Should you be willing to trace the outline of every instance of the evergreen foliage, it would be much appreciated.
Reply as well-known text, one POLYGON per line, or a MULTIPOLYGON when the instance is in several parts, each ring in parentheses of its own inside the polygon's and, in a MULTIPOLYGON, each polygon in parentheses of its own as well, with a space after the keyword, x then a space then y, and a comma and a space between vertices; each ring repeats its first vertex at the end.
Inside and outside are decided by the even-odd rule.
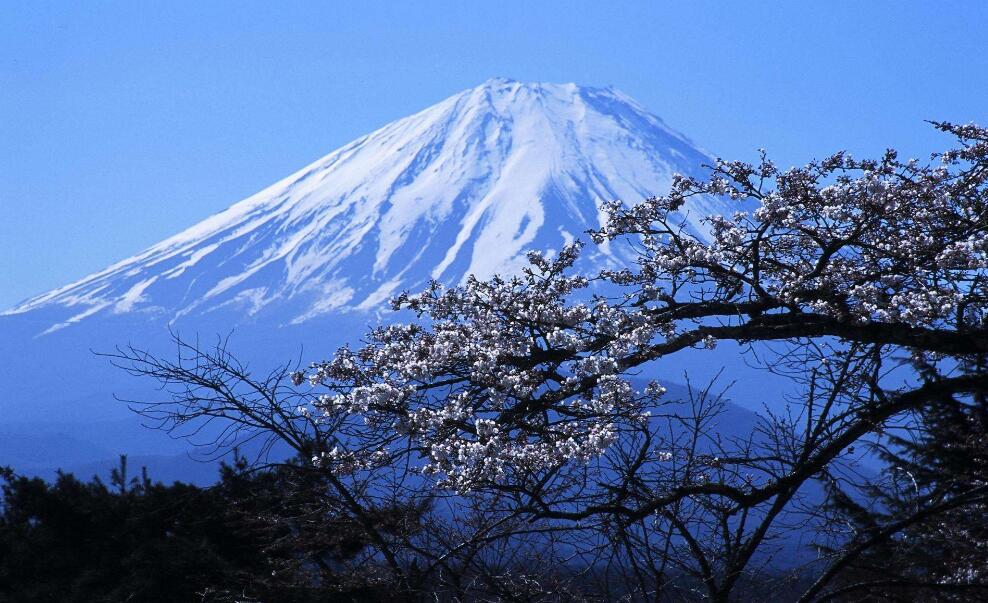
MULTIPOLYGON (((151 481, 146 474, 128 479, 126 457, 122 457, 108 484, 97 477, 85 482, 70 474, 59 474, 54 483, 17 475, 8 467, 1 471, 3 497, 0 518, 0 599, 1 603, 164 601, 281 601, 372 600, 384 594, 382 581, 343 569, 342 563, 362 550, 368 541, 349 519, 329 515, 325 502, 317 499, 317 485, 292 465, 251 474, 242 460, 222 468, 219 484, 205 489, 182 483, 167 485, 151 481)), ((401 517, 401 513, 381 513, 380 522, 401 517)))
POLYGON ((832 525, 851 525, 851 546, 862 546, 861 555, 850 558, 845 571, 840 574, 838 593, 847 600, 876 599, 889 601, 920 596, 927 601, 964 601, 988 599, 988 398, 982 392, 964 400, 948 397, 919 410, 913 428, 887 435, 888 444, 879 451, 887 469, 880 481, 869 484, 860 497, 831 484, 831 504, 839 519, 832 525))

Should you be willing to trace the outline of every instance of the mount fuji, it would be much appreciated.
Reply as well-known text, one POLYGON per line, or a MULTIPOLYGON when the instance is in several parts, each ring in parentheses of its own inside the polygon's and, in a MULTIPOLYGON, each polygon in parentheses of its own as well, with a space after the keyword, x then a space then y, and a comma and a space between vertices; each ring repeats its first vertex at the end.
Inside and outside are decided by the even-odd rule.
MULTIPOLYGON (((256 194, 151 247, 104 270, 0 312, 0 465, 6 463, 2 441, 19 442, 22 468, 56 450, 60 465, 96 462, 121 443, 122 426, 136 421, 112 396, 146 397, 149 384, 139 383, 91 353, 129 344, 168 353, 169 330, 206 337, 236 329, 237 348, 258 368, 289 359, 316 360, 313 350, 325 355, 382 320, 377 313, 395 293, 421 289, 433 279, 452 286, 473 273, 481 278, 518 271, 529 249, 553 251, 601 224, 601 203, 618 199, 631 203, 667 190, 675 172, 695 174, 713 158, 629 97, 613 89, 493 79, 353 141, 256 194)), ((710 199, 693 199, 681 212, 686 225, 703 235, 703 217, 731 210, 710 199)), ((124 451, 137 455, 175 453, 180 445, 133 432, 124 451)), ((587 269, 626 263, 623 247, 590 247, 581 260, 587 269)))
MULTIPOLYGON (((423 288, 432 278, 451 286, 472 273, 482 278, 519 270, 528 249, 555 250, 600 224, 600 203, 617 199, 632 202, 667 190, 674 172, 691 173, 712 158, 628 97, 616 90, 493 79, 351 142, 279 182, 176 235, 82 280, 25 301, 1 315, 11 317, 42 312, 53 318, 39 333, 46 334, 105 316, 128 314, 174 323, 219 312, 231 323, 259 320, 272 325, 296 324, 344 312, 375 310, 396 293, 423 288)), ((699 199, 684 211, 684 219, 699 231, 699 219, 720 209, 699 199)), ((619 250, 593 249, 589 260, 599 265, 623 261, 619 250)))

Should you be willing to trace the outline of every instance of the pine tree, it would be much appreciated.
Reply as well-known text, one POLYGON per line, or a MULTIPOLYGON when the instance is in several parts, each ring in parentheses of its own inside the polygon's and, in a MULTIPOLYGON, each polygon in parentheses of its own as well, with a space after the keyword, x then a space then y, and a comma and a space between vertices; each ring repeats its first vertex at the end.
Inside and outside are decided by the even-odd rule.
POLYGON ((965 399, 947 398, 926 406, 916 415, 916 426, 887 436, 888 442, 879 452, 886 468, 881 479, 863 489, 861 497, 832 485, 832 509, 853 528, 853 538, 844 545, 846 550, 871 542, 876 543, 850 562, 840 575, 838 591, 848 600, 895 600, 923 595, 924 600, 953 601, 985 600, 988 596, 988 396, 977 394, 965 399))

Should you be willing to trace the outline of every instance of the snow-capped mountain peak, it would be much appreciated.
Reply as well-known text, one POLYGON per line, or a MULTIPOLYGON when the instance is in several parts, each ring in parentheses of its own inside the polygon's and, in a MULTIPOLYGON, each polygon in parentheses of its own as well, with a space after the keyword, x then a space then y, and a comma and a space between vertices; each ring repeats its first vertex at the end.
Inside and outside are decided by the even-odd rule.
MULTIPOLYGON (((300 322, 331 312, 374 309, 399 291, 423 287, 430 278, 453 285, 472 273, 482 277, 518 270, 528 249, 554 250, 601 223, 600 204, 617 198, 629 203, 667 190, 674 172, 693 173, 711 158, 627 96, 615 90, 564 84, 524 83, 497 77, 424 110, 389 124, 338 149, 292 175, 136 255, 76 282, 29 300, 2 314, 19 314, 42 309, 57 310, 50 332, 99 314, 148 313, 171 321, 224 309, 237 312, 239 316, 273 316, 278 324, 300 322)), ((718 209, 696 205, 684 217, 699 229, 699 219, 718 209)), ((592 255, 593 262, 614 262, 613 252, 605 248, 592 255)))

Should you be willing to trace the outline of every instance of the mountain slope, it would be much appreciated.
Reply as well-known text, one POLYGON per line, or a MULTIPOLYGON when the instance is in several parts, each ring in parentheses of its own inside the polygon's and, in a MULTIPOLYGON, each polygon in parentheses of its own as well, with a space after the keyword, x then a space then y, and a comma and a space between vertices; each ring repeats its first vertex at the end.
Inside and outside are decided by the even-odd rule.
MULTIPOLYGON (((376 313, 390 295, 424 287, 431 278, 455 285, 472 272, 481 277, 517 270, 527 249, 554 250, 600 224, 600 202, 620 199, 630 203, 667 190, 674 172, 694 173, 711 158, 628 97, 614 90, 494 79, 355 140, 292 175, 188 229, 98 273, 29 300, 0 315, 0 420, 9 425, 11 448, 0 445, 0 459, 34 457, 50 466, 117 460, 116 453, 171 455, 176 451, 161 435, 141 429, 125 404, 113 399, 160 400, 170 397, 149 380, 135 379, 91 351, 107 352, 127 343, 174 359, 169 328, 207 348, 235 328, 229 350, 258 373, 285 361, 316 361, 344 343, 353 342, 382 319, 376 313), (94 425, 83 437, 60 426, 94 425)), ((586 270, 626 261, 624 247, 588 246, 582 261, 586 270)), ((706 199, 693 199, 682 215, 691 228, 703 233, 702 216, 727 210, 706 199)), ((711 358, 705 356, 689 373, 705 369, 711 358)), ((687 367, 677 365, 672 374, 678 378, 687 367)))
MULTIPOLYGON (((495 79, 451 97, 419 113, 394 122, 335 151, 285 179, 137 255, 79 281, 24 302, 2 314, 46 316, 39 332, 49 333, 98 316, 132 315, 174 322, 221 312, 234 323, 261 320, 266 324, 283 325, 350 310, 374 310, 398 291, 421 288, 431 279, 454 285, 471 273, 482 277, 518 270, 528 249, 554 250, 600 224, 600 203, 615 199, 631 202, 667 190, 674 172, 692 173, 711 158, 631 99, 616 90, 495 79)), ((700 217, 722 210, 706 201, 697 199, 683 214, 689 225, 701 232, 700 217)), ((601 266, 622 260, 620 249, 590 248, 587 261, 601 266)))

